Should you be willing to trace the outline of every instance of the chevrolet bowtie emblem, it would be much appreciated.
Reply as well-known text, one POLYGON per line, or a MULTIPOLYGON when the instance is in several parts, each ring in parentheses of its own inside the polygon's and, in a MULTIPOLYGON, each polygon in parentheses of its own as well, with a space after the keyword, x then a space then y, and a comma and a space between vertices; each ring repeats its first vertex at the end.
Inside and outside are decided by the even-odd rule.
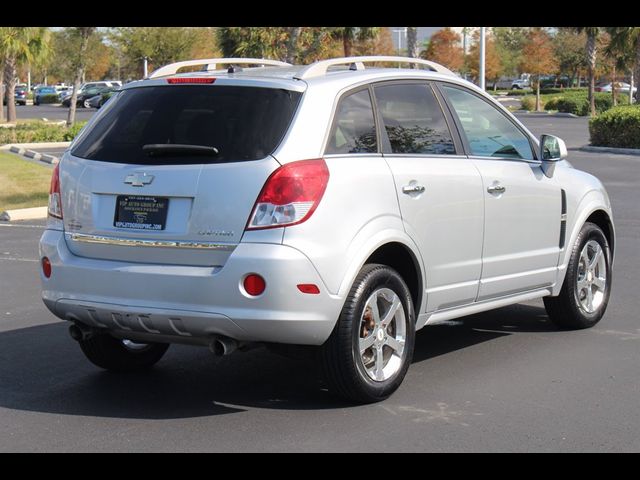
POLYGON ((124 183, 126 184, 130 184, 135 187, 141 187, 149 184, 153 181, 154 177, 153 175, 148 175, 145 173, 137 173, 126 176, 124 183))

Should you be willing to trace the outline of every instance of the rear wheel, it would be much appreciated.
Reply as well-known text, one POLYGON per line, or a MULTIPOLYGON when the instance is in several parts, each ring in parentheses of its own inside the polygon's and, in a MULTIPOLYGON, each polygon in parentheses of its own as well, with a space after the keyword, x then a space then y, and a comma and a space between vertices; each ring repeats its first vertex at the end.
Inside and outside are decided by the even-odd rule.
POLYGON ((136 343, 129 340, 125 340, 117 339, 107 334, 96 334, 88 339, 79 341, 81 349, 87 358, 95 365, 110 371, 122 372, 143 370, 151 367, 161 359, 169 347, 169 344, 146 344, 136 343))
POLYGON ((607 240, 601 229, 594 223, 586 222, 577 238, 571 254, 564 283, 559 296, 555 297, 544 297, 544 303, 549 317, 559 327, 569 329, 582 329, 594 326, 603 316, 608 304, 611 288, 611 254, 607 240))
POLYGON ((330 390, 350 400, 362 403, 369 403, 383 400, 390 396, 401 384, 412 360, 415 334, 415 315, 410 293, 404 281, 396 271, 384 265, 370 264, 362 268, 354 283, 332 334, 320 350, 322 372, 330 390))

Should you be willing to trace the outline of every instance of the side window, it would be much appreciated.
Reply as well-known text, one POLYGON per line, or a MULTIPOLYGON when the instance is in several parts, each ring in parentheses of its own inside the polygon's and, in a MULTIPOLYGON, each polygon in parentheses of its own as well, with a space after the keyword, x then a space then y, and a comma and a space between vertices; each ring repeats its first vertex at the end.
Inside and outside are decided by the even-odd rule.
POLYGON ((393 153, 412 153, 425 154, 452 155, 456 153, 454 143, 443 113, 439 104, 430 86, 423 84, 397 84, 375 86, 376 101, 383 120, 393 153))
POLYGON ((366 88, 341 99, 336 112, 332 130, 326 149, 326 154, 363 153, 373 153, 377 152, 376 130, 372 105, 369 92, 366 88))
POLYGON ((479 156, 534 160, 534 156, 528 137, 523 133, 496 108, 476 95, 458 88, 443 85, 442 88, 448 97, 462 125, 470 147, 472 155, 479 156))

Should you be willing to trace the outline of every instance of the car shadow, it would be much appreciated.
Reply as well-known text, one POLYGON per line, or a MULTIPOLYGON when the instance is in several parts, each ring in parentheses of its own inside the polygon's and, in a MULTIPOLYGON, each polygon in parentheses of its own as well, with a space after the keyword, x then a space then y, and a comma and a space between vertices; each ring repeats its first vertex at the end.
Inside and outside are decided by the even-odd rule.
MULTIPOLYGON (((313 360, 285 358, 262 348, 217 359, 205 349, 174 345, 154 368, 144 373, 114 374, 100 370, 87 361, 76 344, 68 335, 66 321, 0 333, 0 407, 17 410, 53 413, 68 415, 139 419, 159 419, 190 418, 238 413, 250 409, 316 410, 356 407, 328 393, 320 381, 313 360)), ((543 308, 518 305, 468 317, 445 324, 425 328, 417 334, 414 364, 445 355, 454 356, 456 351, 501 337, 522 332, 540 332, 556 330, 549 323, 543 308)))

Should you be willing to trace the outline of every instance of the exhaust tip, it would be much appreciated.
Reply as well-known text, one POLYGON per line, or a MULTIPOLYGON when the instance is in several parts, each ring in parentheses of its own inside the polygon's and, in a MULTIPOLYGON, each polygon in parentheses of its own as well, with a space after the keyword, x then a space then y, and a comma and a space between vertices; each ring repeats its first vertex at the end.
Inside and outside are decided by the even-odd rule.
POLYGON ((74 324, 69 327, 69 333, 72 338, 76 341, 81 341, 83 337, 83 333, 81 329, 76 325, 74 324))
POLYGON ((210 350, 214 355, 219 357, 228 355, 234 352, 238 347, 238 343, 236 340, 226 337, 216 337, 210 342, 209 347, 210 350))

